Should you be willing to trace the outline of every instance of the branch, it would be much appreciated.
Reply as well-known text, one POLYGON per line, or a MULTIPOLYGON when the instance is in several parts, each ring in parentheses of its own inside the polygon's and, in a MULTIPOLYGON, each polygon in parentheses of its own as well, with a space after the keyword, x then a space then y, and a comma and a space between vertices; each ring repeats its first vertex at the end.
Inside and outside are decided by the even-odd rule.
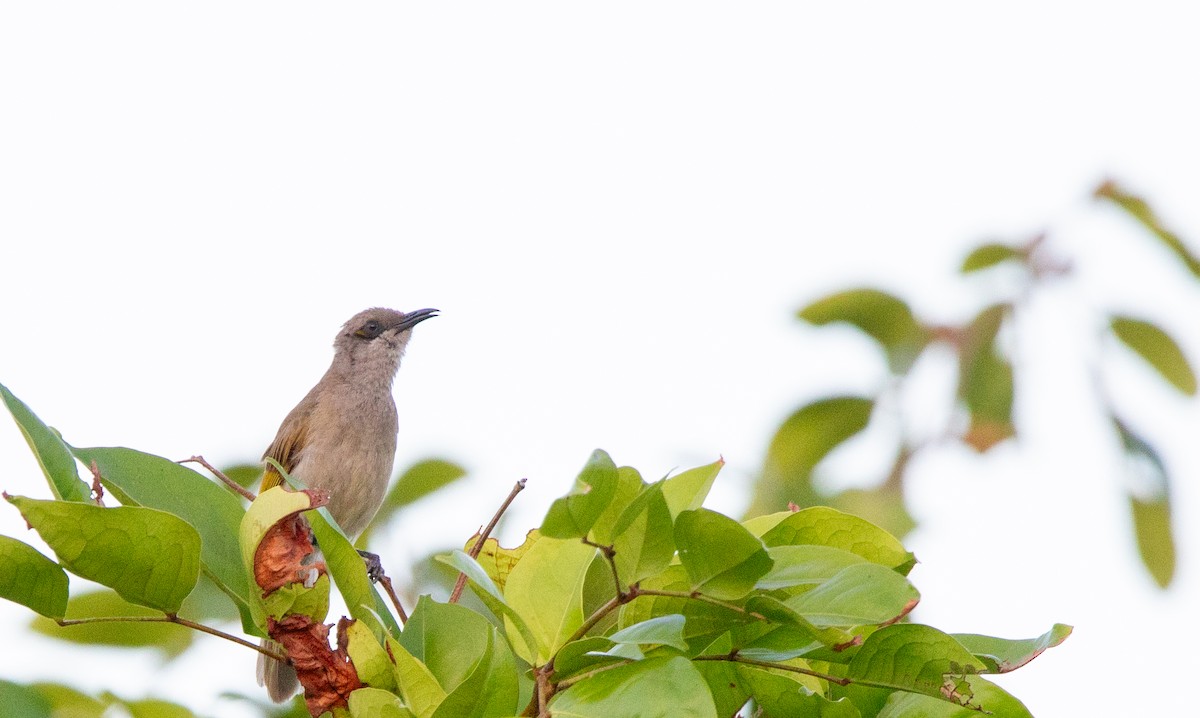
POLYGON ((842 678, 795 666, 785 664, 746 658, 734 653, 719 655, 701 655, 691 659, 697 661, 722 661, 742 663, 759 667, 775 669, 807 675, 819 678, 841 686, 845 686, 856 681, 846 678, 842 678))
POLYGON ((269 657, 286 663, 288 658, 285 654, 270 649, 217 629, 182 618, 174 614, 166 614, 162 616, 95 617, 75 619, 54 619, 59 626, 66 627, 98 623, 126 622, 141 623, 171 623, 176 624, 239 644, 252 649, 269 657))
POLYGON ((586 545, 591 546, 599 550, 604 556, 610 567, 615 586, 616 594, 621 596, 625 593, 623 589, 618 570, 616 566, 614 558, 616 552, 612 545, 604 545, 593 542, 584 537, 580 540, 586 545))
MULTIPOLYGON (((473 559, 477 558, 486 540, 516 496, 525 488, 527 479, 523 478, 515 483, 513 488, 485 528, 480 533, 476 541, 467 553, 473 559)), ((449 598, 449 603, 457 603, 467 582, 467 577, 465 573, 460 573, 449 598)))
POLYGON ((399 599, 393 587, 390 577, 384 574, 379 577, 377 583, 383 587, 398 614, 402 624, 407 624, 408 620, 408 616, 399 599))
POLYGON ((177 461, 176 463, 182 464, 191 462, 200 464, 211 472, 229 488, 243 497, 250 501, 255 501, 256 495, 243 487, 231 479, 218 469, 213 466, 200 455, 195 455, 187 459, 177 461))
POLYGON ((770 621, 767 617, 757 612, 747 610, 735 604, 724 601, 696 592, 688 592, 651 589, 643 589, 637 586, 630 588, 634 598, 639 595, 655 596, 695 600, 736 612, 758 621, 770 621))

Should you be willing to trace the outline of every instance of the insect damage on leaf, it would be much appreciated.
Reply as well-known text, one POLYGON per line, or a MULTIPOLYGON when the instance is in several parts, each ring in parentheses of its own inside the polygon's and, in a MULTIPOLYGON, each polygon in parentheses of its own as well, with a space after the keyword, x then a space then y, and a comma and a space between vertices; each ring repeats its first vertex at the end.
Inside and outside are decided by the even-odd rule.
POLYGON ((306 705, 313 716, 317 716, 336 707, 346 707, 350 693, 363 686, 347 653, 346 631, 351 622, 343 618, 338 624, 338 648, 331 649, 328 640, 330 626, 304 615, 292 614, 278 621, 268 618, 268 632, 271 638, 283 646, 303 687, 306 705))
MULTIPOLYGON (((311 529, 301 514, 297 512, 288 515, 271 526, 261 540, 254 554, 253 567, 255 581, 262 590, 264 597, 283 586, 300 581, 310 586, 326 569, 322 562, 307 563, 303 561, 314 552, 311 529)), ((313 509, 328 503, 328 492, 316 490, 306 490, 310 497, 313 509)))

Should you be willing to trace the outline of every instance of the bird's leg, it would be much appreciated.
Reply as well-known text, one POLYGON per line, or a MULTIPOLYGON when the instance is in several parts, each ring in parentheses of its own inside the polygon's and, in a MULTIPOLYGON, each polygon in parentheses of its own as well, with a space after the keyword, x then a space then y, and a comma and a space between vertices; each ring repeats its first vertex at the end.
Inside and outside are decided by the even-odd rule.
POLYGON ((376 583, 385 576, 380 557, 376 554, 363 550, 358 550, 358 552, 365 562, 368 576, 372 583, 376 583))

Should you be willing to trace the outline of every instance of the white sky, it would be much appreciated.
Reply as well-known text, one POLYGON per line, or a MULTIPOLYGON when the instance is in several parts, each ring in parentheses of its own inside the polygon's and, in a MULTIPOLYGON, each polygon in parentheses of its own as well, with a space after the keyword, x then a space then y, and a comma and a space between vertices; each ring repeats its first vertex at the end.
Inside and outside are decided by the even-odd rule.
MULTIPOLYGON (((954 449, 927 456, 912 474, 912 505, 923 527, 907 541, 923 562, 912 575, 924 598, 919 618, 943 629, 1028 638, 1061 621, 1078 626, 1069 642, 1001 681, 1039 715, 1169 715, 1182 710, 1194 663, 1200 459, 1190 454, 1198 412, 1118 354, 1119 397, 1162 448, 1175 475, 1180 564, 1174 589, 1158 593, 1136 563, 1115 461, 1072 358, 1093 340, 1097 304, 1160 318, 1200 361, 1196 285, 1132 226, 1086 196, 1108 174, 1148 196, 1169 224, 1200 249, 1196 12, 1180 4, 1031 3, 804 6, 793 3, 422 4, 206 3, 7 3, 0 7, 0 379, 75 445, 126 445, 178 459, 199 452, 221 463, 258 457, 284 415, 325 369, 337 326, 364 306, 439 307, 444 316, 419 327, 396 388, 403 423, 399 463, 439 453, 473 470, 466 490, 427 504, 394 536, 393 564, 470 535, 519 476, 531 481, 510 517, 509 538, 534 525, 597 445, 651 478, 723 455, 729 463, 710 505, 737 514, 772 429, 803 400, 834 390, 870 390, 878 369, 852 337, 799 327, 790 312, 824 292, 864 282, 899 290, 930 318, 961 318, 980 300, 951 276, 965 249, 986 238, 1021 241, 1043 228, 1079 263, 1079 280, 1042 301, 1043 318, 1021 342, 1020 355, 1035 358, 1020 418, 1031 440, 982 462, 954 449)), ((50 678, 137 695, 149 689, 221 716, 238 713, 213 697, 223 689, 252 690, 253 654, 219 643, 173 664, 21 638, 21 650, 0 651, 0 677, 50 678)), ((40 476, 15 427, 0 420, 0 489, 45 496, 40 476)), ((0 605, 0 631, 13 636, 29 613, 0 605)), ((12 510, 0 512, 0 532, 35 542, 12 510)), ((852 482, 864 468, 846 460, 832 468, 852 482)))

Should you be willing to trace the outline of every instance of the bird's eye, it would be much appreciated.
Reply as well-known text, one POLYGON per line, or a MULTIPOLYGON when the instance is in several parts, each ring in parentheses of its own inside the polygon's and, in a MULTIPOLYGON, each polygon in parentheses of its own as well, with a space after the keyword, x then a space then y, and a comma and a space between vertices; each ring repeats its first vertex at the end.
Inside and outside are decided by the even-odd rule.
POLYGON ((356 333, 358 336, 366 338, 375 338, 382 332, 382 325, 377 320, 368 320, 356 333))

